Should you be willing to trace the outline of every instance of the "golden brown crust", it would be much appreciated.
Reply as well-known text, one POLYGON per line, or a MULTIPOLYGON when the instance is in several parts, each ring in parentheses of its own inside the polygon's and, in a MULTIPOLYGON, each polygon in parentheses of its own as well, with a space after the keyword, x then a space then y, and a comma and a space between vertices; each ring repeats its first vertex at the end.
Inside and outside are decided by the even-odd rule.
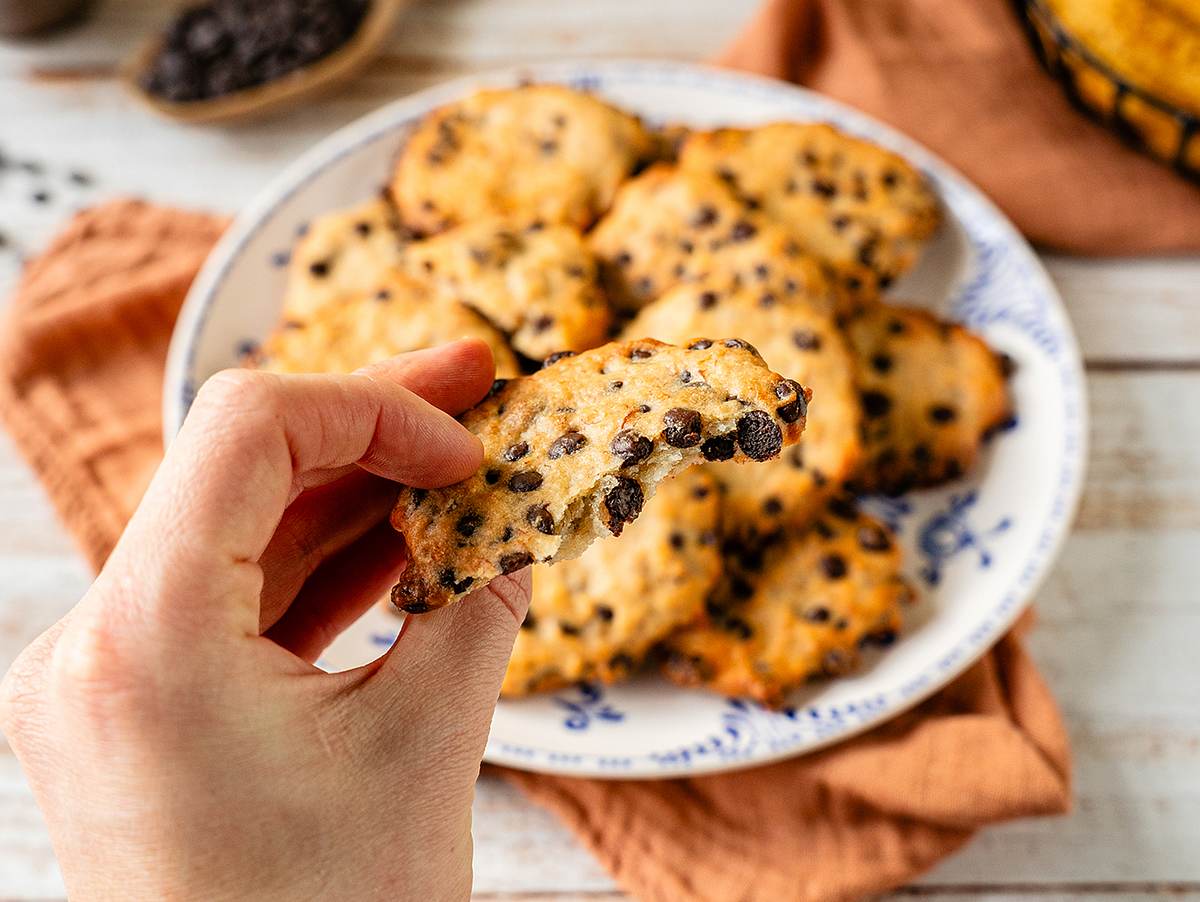
POLYGON ((726 128, 689 136, 680 154, 680 167, 721 180, 745 203, 787 228, 804 250, 829 264, 837 274, 839 283, 850 295, 871 299, 915 263, 922 242, 934 232, 940 221, 939 202, 923 176, 902 158, 874 144, 854 138, 826 124, 781 122, 749 129, 726 128))
POLYGON ((517 361, 501 334, 478 314, 461 304, 432 292, 424 285, 395 272, 380 282, 374 291, 325 303, 306 320, 287 320, 264 343, 258 364, 264 370, 281 373, 346 373, 401 353, 431 347, 462 338, 479 338, 487 342, 493 353, 498 377, 514 377, 519 371, 517 361))
POLYGON ((415 614, 452 602, 501 574, 534 562, 572 559, 599 535, 620 535, 625 524, 633 521, 659 481, 682 467, 706 460, 767 461, 798 440, 803 428, 808 392, 797 383, 772 372, 753 348, 737 339, 696 341, 684 349, 649 340, 613 343, 557 361, 535 375, 498 384, 492 393, 460 419, 483 443, 484 460, 477 474, 451 487, 430 490, 402 489, 391 522, 405 537, 412 557, 392 595, 397 607, 415 614))
POLYGON ((1011 417, 1012 407, 1005 383, 1005 361, 978 338, 960 325, 944 321, 921 309, 882 304, 848 321, 845 331, 854 355, 862 410, 866 459, 862 473, 854 480, 861 491, 899 493, 913 487, 933 485, 962 475, 973 466, 982 440, 1011 417))
POLYGON ((653 644, 702 615, 704 598, 718 579, 721 569, 718 534, 720 503, 715 483, 701 468, 693 468, 663 482, 641 516, 620 537, 592 544, 579 559, 534 568, 532 600, 528 615, 517 638, 502 688, 502 696, 518 696, 565 686, 584 679, 608 683, 626 678, 642 661, 653 644))
POLYGON ((564 223, 584 229, 609 205, 619 183, 655 150, 652 138, 637 119, 593 96, 556 85, 546 84, 499 90, 484 90, 432 112, 422 121, 403 148, 390 188, 404 222, 422 233, 432 233, 497 214, 522 222, 564 223))
POLYGON ((783 703, 786 693, 813 678, 846 674, 857 665, 861 646, 871 644, 890 645, 901 625, 901 607, 912 598, 912 590, 899 574, 900 554, 885 526, 858 512, 850 500, 836 498, 808 530, 784 529, 756 546, 728 546, 727 575, 706 604, 706 621, 674 635, 666 643, 665 675, 682 685, 701 686, 726 695, 749 697, 775 707, 783 703))
POLYGON ((400 266, 403 248, 409 237, 400 229, 394 209, 383 199, 378 198, 350 208, 329 213, 313 219, 293 250, 289 264, 283 314, 287 320, 306 320, 329 303, 372 291, 400 266))
POLYGON ((411 274, 482 313, 488 320, 509 335, 514 349, 535 361, 561 350, 582 351, 607 341, 612 315, 598 283, 596 262, 577 229, 559 225, 524 227, 507 219, 492 218, 460 226, 406 248, 405 267, 411 274))

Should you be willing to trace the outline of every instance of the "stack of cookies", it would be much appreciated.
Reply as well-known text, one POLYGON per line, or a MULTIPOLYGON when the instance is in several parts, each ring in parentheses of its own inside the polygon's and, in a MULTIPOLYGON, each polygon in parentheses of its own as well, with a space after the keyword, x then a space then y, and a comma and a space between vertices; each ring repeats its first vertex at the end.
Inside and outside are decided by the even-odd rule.
POLYGON ((472 335, 490 344, 496 361, 498 389, 463 421, 485 441, 485 464, 476 478, 435 495, 405 491, 393 520, 409 540, 415 562, 392 598, 412 614, 453 600, 495 575, 534 562, 534 600, 517 642, 502 691, 514 697, 587 680, 610 682, 656 667, 670 680, 778 705, 800 683, 851 671, 865 647, 892 643, 913 593, 901 575, 900 552, 887 528, 858 509, 856 495, 935 485, 967 473, 986 437, 1011 416, 1004 360, 963 327, 881 297, 914 264, 941 220, 938 200, 922 174, 891 152, 816 122, 687 133, 674 126, 658 132, 595 96, 551 84, 483 91, 431 113, 407 139, 383 197, 314 221, 292 254, 282 324, 253 362, 276 372, 346 372, 392 355, 472 335), (578 362, 523 377, 543 364, 578 355, 578 362))

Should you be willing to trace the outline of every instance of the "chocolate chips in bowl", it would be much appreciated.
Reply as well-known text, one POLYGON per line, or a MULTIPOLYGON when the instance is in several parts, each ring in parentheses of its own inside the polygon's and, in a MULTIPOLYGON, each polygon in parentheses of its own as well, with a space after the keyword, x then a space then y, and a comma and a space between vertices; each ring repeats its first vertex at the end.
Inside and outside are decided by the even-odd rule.
POLYGON ((160 34, 142 48, 126 67, 126 80, 137 96, 158 112, 178 120, 196 122, 232 120, 275 109, 353 74, 368 60, 390 32, 394 19, 407 0, 213 0, 183 8, 160 34))

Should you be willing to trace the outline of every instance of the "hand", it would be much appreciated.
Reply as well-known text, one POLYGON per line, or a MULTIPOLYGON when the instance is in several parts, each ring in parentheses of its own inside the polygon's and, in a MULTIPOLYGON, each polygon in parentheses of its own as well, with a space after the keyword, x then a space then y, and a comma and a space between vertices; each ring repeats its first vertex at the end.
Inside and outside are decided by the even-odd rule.
POLYGON ((462 899, 471 888, 470 808, 475 781, 506 662, 529 601, 529 570, 496 581, 455 605, 407 621, 396 645, 380 660, 350 672, 326 675, 311 664, 329 641, 385 593, 405 563, 404 543, 386 522, 399 483, 430 488, 459 481, 479 467, 481 444, 451 417, 481 399, 493 380, 491 354, 482 342, 465 341, 408 355, 351 376, 291 376, 232 370, 209 379, 107 564, 80 603, 21 654, 0 687, 0 724, 20 760, 46 818, 71 899, 462 899))

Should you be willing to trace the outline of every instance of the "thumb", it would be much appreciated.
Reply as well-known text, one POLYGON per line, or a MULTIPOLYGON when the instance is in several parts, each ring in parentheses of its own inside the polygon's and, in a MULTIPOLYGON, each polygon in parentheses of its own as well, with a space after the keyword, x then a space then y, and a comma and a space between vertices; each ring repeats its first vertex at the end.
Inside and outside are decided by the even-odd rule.
POLYGON ((532 582, 530 567, 498 578, 455 603, 420 615, 409 615, 396 642, 365 683, 362 689, 384 696, 380 704, 402 706, 409 710, 419 704, 421 720, 426 730, 444 730, 478 760, 484 750, 493 712, 516 636, 529 607, 532 582))

